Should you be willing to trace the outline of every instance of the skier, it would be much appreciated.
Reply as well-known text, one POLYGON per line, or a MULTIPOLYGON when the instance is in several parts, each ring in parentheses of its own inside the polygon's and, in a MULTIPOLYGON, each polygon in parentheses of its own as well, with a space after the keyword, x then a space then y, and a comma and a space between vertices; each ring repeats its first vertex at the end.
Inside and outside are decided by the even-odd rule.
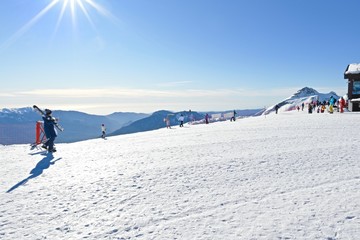
POLYGON ((105 125, 103 123, 101 126, 102 136, 100 136, 104 139, 105 139, 106 129, 105 125))
POLYGON ((54 143, 55 139, 57 136, 57 132, 55 126, 57 121, 58 120, 51 116, 52 112, 51 110, 47 109, 45 109, 45 114, 42 118, 44 122, 44 129, 47 140, 42 146, 42 147, 46 149, 50 152, 56 152, 56 150, 54 147, 54 143))

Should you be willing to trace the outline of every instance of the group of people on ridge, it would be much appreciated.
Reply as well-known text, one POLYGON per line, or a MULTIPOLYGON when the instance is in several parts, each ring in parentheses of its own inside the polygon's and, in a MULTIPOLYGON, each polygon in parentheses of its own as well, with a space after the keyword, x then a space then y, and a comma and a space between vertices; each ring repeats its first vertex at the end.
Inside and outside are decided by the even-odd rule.
POLYGON ((316 108, 317 113, 324 113, 326 109, 326 106, 328 106, 328 112, 331 114, 335 113, 334 112, 334 108, 337 107, 338 111, 343 114, 346 103, 345 98, 341 97, 340 96, 339 100, 336 100, 332 95, 328 101, 322 101, 324 102, 316 101, 308 103, 308 113, 312 113, 316 108))
MULTIPOLYGON (((195 118, 190 109, 189 111, 189 116, 185 116, 182 112, 178 118, 177 119, 179 123, 179 127, 184 127, 185 118, 189 117, 189 124, 193 124, 195 120, 195 118)), ((162 120, 165 122, 166 126, 166 128, 171 129, 171 124, 170 117, 175 114, 169 114, 162 120)), ((207 112, 204 117, 205 123, 205 124, 209 124, 210 122, 211 117, 207 112)), ((237 112, 234 110, 230 119, 230 121, 236 121, 236 118, 237 112)))
MULTIPOLYGON (((325 99, 323 102, 318 101, 312 101, 314 102, 307 103, 308 109, 308 113, 311 113, 316 110, 317 113, 324 113, 326 108, 331 115, 334 111, 335 106, 338 110, 338 112, 343 113, 346 106, 346 102, 344 98, 345 97, 340 97, 337 101, 332 95, 327 102, 325 99), (328 107, 328 108, 326 107, 327 105, 328 107)), ((301 109, 303 112, 305 105, 304 101, 301 105, 301 109)), ((296 106, 296 108, 299 112, 300 110, 300 106, 296 106)), ((276 112, 277 110, 275 106, 276 112)))

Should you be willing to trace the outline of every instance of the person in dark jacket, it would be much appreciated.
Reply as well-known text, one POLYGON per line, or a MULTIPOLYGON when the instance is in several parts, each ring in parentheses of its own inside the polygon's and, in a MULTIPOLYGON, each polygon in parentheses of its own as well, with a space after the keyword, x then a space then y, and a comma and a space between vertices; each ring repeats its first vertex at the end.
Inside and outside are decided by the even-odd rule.
POLYGON ((210 117, 208 113, 206 113, 205 118, 205 123, 208 124, 209 123, 209 119, 210 117))
POLYGON ((236 121, 236 115, 237 113, 234 109, 233 114, 233 115, 230 119, 230 121, 236 121))
POLYGON ((312 114, 313 108, 312 103, 308 103, 308 113, 311 114, 312 114))
POLYGON ((56 152, 56 150, 54 147, 54 143, 55 139, 57 136, 57 132, 55 127, 56 121, 56 119, 51 115, 52 113, 52 111, 48 109, 45 109, 45 114, 42 118, 44 122, 44 129, 47 140, 43 145, 42 147, 47 149, 50 152, 56 152))
POLYGON ((278 106, 280 105, 275 105, 275 113, 278 114, 278 111, 280 107, 278 106))

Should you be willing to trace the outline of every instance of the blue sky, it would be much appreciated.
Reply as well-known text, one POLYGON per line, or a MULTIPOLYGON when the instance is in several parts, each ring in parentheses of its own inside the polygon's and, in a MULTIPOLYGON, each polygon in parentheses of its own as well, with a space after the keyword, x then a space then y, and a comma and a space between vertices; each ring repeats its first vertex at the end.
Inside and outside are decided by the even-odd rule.
POLYGON ((308 86, 324 93, 334 91, 341 95, 347 92, 347 83, 342 77, 347 64, 360 62, 358 48, 360 36, 358 18, 359 1, 289 0, 114 0, 1 0, 0 5, 0 81, 0 108, 22 107, 37 104, 45 108, 81 111, 98 114, 107 114, 118 111, 151 112, 162 109, 177 111, 190 109, 200 111, 259 108, 272 105, 290 96, 302 87, 308 86))

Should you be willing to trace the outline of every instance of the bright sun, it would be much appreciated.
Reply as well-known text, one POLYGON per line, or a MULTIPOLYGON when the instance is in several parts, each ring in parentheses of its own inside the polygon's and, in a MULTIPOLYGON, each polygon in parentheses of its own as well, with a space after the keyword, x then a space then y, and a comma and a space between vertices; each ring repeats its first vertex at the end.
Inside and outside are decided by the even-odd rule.
POLYGON ((0 50, 1 50, 9 46, 19 38, 26 32, 42 18, 46 14, 52 9, 56 6, 61 5, 61 9, 58 18, 54 31, 55 35, 66 11, 70 11, 72 19, 73 26, 76 27, 76 18, 78 12, 83 14, 86 18, 92 27, 95 29, 95 26, 91 18, 87 9, 91 8, 96 10, 100 14, 106 17, 117 21, 117 18, 113 16, 110 12, 100 5, 95 2, 95 0, 53 0, 46 6, 30 20, 21 28, 7 41, 4 44, 0 45, 0 50))
POLYGON ((61 4, 62 2, 62 7, 59 16, 56 28, 58 28, 59 25, 61 21, 66 10, 70 9, 72 18, 73 20, 73 25, 75 25, 76 19, 76 15, 77 9, 80 9, 81 11, 86 17, 90 24, 94 27, 94 25, 91 19, 86 7, 90 7, 96 10, 101 14, 107 17, 112 17, 111 13, 109 12, 101 6, 96 3, 92 0, 53 0, 48 6, 47 8, 50 9, 59 3, 61 4))

